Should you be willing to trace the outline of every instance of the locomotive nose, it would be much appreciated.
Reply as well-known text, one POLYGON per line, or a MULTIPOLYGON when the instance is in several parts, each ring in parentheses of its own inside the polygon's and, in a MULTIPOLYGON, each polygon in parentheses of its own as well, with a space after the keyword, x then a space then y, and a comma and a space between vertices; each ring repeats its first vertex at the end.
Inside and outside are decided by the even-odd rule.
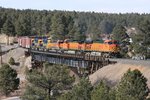
POLYGON ((120 49, 118 44, 116 44, 116 50, 118 53, 120 49))
POLYGON ((115 52, 119 52, 119 45, 118 44, 114 44, 113 47, 113 51, 115 52))

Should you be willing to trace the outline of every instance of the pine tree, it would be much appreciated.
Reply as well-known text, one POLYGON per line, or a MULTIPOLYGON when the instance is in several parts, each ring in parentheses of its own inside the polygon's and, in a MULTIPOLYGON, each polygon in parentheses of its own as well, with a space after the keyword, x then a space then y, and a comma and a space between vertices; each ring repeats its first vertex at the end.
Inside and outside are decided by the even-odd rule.
POLYGON ((116 100, 145 100, 148 95, 148 88, 147 83, 146 85, 147 80, 142 74, 139 70, 136 70, 138 69, 132 71, 129 69, 124 75, 121 79, 120 83, 118 85, 116 91, 116 100))
POLYGON ((9 16, 3 25, 2 29, 2 33, 6 34, 10 36, 13 36, 15 33, 15 28, 12 22, 10 17, 9 16))
POLYGON ((15 23, 15 28, 17 35, 22 36, 26 36, 30 34, 31 34, 31 24, 29 15, 24 16, 26 15, 20 15, 18 19, 15 23))
POLYGON ((116 26, 113 31, 113 39, 118 41, 120 45, 119 44, 120 49, 120 53, 122 57, 126 57, 127 56, 128 48, 128 43, 130 46, 129 42, 128 38, 129 40, 129 37, 126 32, 126 29, 122 26, 116 26))
POLYGON ((58 65, 50 65, 46 64, 44 70, 41 72, 42 71, 32 70, 32 72, 27 73, 27 79, 29 83, 28 84, 26 88, 26 90, 22 97, 23 99, 24 100, 39 100, 37 99, 47 100, 56 99, 56 97, 59 93, 59 91, 61 91, 66 90, 72 86, 72 81, 73 83, 74 78, 69 76, 69 70, 66 66, 58 65))
POLYGON ((65 31, 65 23, 63 23, 65 19, 65 17, 62 13, 58 12, 55 14, 54 15, 52 18, 52 21, 51 30, 52 28, 51 33, 53 40, 60 40, 65 39, 65 34, 66 36, 65 31))
POLYGON ((109 92, 109 100, 116 100, 116 91, 115 87, 112 87, 110 91, 109 92))
POLYGON ((12 56, 9 60, 9 64, 12 65, 16 64, 15 63, 15 61, 13 57, 12 56))
POLYGON ((71 95, 72 98, 70 99, 75 100, 91 100, 91 96, 92 86, 90 82, 89 83, 89 79, 83 78, 82 78, 79 83, 75 86, 73 88, 71 92, 72 93, 68 95, 71 95))
POLYGON ((58 100, 72 100, 73 96, 74 97, 72 93, 70 92, 68 92, 63 94, 58 98, 56 99, 58 100))
POLYGON ((98 85, 98 86, 95 87, 92 92, 91 96, 91 100, 109 100, 109 88, 106 84, 106 82, 105 84, 102 80, 98 85))
POLYGON ((150 57, 150 49, 149 51, 150 43, 150 21, 148 20, 142 20, 138 25, 138 31, 136 35, 135 33, 132 37, 133 41, 133 44, 132 44, 134 48, 136 54, 140 54, 144 55, 148 57, 150 57))
POLYGON ((0 69, 0 93, 1 93, 7 96, 8 95, 15 90, 17 90, 19 85, 19 78, 17 78, 17 72, 13 69, 7 64, 3 64, 1 68, 0 69))
POLYGON ((113 39, 119 41, 121 43, 126 37, 126 29, 122 26, 116 26, 113 30, 113 39))

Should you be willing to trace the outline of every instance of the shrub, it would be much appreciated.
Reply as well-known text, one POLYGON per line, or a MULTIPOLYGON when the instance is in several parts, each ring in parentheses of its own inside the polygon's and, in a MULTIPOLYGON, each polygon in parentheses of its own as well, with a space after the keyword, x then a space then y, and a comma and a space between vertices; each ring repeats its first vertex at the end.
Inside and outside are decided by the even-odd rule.
POLYGON ((6 96, 10 94, 12 92, 18 89, 19 83, 20 82, 18 77, 17 79, 17 74, 16 70, 12 69, 8 64, 3 64, 1 68, 0 66, 0 93, 6 95, 6 96))
POLYGON ((9 60, 9 64, 12 65, 16 64, 15 63, 15 61, 13 57, 12 56, 9 60))

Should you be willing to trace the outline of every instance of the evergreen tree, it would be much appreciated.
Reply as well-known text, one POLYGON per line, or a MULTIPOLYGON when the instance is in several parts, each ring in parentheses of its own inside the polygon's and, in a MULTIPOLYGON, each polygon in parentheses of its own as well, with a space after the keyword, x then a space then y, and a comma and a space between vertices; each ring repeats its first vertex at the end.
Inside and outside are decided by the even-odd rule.
POLYGON ((108 21, 104 19, 103 22, 102 20, 100 24, 101 32, 104 33, 108 34, 112 32, 113 27, 112 23, 111 23, 108 21))
POLYGON ((9 64, 12 65, 16 64, 15 63, 15 61, 13 57, 12 56, 9 60, 9 64))
POLYGON ((137 32, 139 33, 132 35, 133 40, 133 44, 132 44, 134 48, 135 52, 135 53, 140 54, 147 55, 145 56, 150 57, 150 48, 149 50, 150 44, 150 21, 148 20, 141 20, 143 21, 139 22, 138 27, 139 30, 137 32))
POLYGON ((120 83, 118 85, 116 91, 116 100, 145 100, 148 95, 148 90, 147 83, 146 85, 147 80, 142 74, 139 70, 136 70, 138 69, 132 71, 129 69, 124 75, 121 79, 120 83))
POLYGON ((128 45, 130 45, 129 40, 128 41, 129 37, 126 32, 126 29, 122 26, 118 26, 114 28, 113 33, 113 39, 118 41, 119 42, 120 52, 120 53, 122 57, 126 57, 127 55, 128 49, 128 45))
POLYGON ((91 96, 91 100, 110 100, 109 97, 109 88, 106 84, 106 82, 105 84, 102 80, 98 85, 98 86, 95 87, 92 92, 91 96))
POLYGON ((74 86, 71 92, 71 94, 69 94, 69 97, 72 97, 71 100, 91 100, 91 96, 92 86, 88 79, 84 78, 82 78, 78 84, 74 86))
POLYGON ((50 16, 43 16, 42 19, 42 34, 44 35, 50 32, 51 28, 51 18, 50 17, 52 16, 48 15, 50 16))
POLYGON ((10 36, 13 36, 15 33, 15 28, 12 22, 10 17, 9 16, 3 25, 2 29, 2 33, 6 34, 10 36))
POLYGON ((1 93, 7 96, 8 95, 15 90, 17 90, 19 85, 19 78, 17 78, 17 72, 13 69, 7 64, 3 64, 1 68, 0 69, 0 93, 1 93))
POLYGON ((110 88, 112 89, 109 91, 109 100, 116 100, 116 91, 115 87, 114 88, 110 88))
POLYGON ((126 37, 126 29, 122 26, 119 25, 117 26, 113 29, 113 39, 119 41, 121 43, 126 37))
POLYGON ((26 36, 31 34, 31 25, 29 15, 28 16, 22 15, 21 14, 15 24, 16 27, 15 28, 16 31, 19 36, 26 36))
POLYGON ((35 26, 37 34, 37 35, 42 36, 44 33, 43 34, 45 26, 44 28, 43 26, 45 25, 42 25, 42 15, 40 14, 36 17, 36 21, 35 24, 36 22, 35 26))
POLYGON ((65 39, 65 30, 64 32, 65 28, 65 23, 62 22, 65 20, 65 17, 62 13, 58 12, 55 14, 54 15, 52 18, 52 23, 51 30, 52 28, 51 34, 53 39, 56 40, 60 40, 65 39))
POLYGON ((127 56, 126 54, 128 53, 129 49, 132 51, 129 47, 130 45, 128 41, 128 37, 126 38, 127 34, 125 34, 125 28, 123 27, 127 27, 131 28, 132 27, 137 29, 135 31, 139 30, 138 34, 133 35, 133 47, 135 51, 135 53, 138 53, 150 57, 150 42, 149 35, 150 31, 149 27, 150 19, 150 14, 126 13, 128 14, 109 14, 105 13, 85 12, 77 12, 59 11, 53 10, 55 11, 51 11, 41 10, 43 11, 35 10, 26 9, 28 10, 22 10, 8 9, 0 7, 0 33, 4 33, 8 35, 17 35, 21 36, 34 35, 50 35, 54 40, 63 39, 69 38, 77 40, 85 40, 87 34, 91 34, 91 38, 94 40, 101 40, 101 37, 99 37, 101 33, 105 33, 108 35, 112 36, 111 33, 113 33, 113 39, 117 40, 122 44, 121 49, 121 53, 123 56, 127 56))
POLYGON ((63 94, 58 98, 56 99, 58 100, 72 100, 73 96, 74 95, 70 92, 68 92, 63 94))
POLYGON ((27 79, 29 82, 29 84, 28 84, 25 92, 23 96, 22 95, 23 100, 47 100, 56 99, 56 97, 59 93, 61 91, 66 90, 72 86, 73 78, 69 76, 69 69, 64 66, 60 65, 50 65, 46 64, 44 69, 41 73, 41 70, 40 72, 36 70, 34 70, 30 73, 27 73, 27 79))

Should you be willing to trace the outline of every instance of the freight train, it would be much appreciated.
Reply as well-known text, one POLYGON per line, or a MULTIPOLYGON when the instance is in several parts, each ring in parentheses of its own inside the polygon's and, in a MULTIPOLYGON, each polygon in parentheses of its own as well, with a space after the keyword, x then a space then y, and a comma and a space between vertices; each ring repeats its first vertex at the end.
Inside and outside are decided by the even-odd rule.
POLYGON ((117 56, 119 53, 119 49, 118 42, 114 40, 105 40, 104 42, 94 41, 78 41, 66 39, 64 40, 53 41, 49 38, 45 36, 46 37, 20 37, 18 40, 18 42, 21 47, 28 48, 35 50, 49 52, 51 52, 66 53, 74 54, 81 53, 79 54, 84 53, 92 55, 102 55, 108 57, 113 56, 117 56))

